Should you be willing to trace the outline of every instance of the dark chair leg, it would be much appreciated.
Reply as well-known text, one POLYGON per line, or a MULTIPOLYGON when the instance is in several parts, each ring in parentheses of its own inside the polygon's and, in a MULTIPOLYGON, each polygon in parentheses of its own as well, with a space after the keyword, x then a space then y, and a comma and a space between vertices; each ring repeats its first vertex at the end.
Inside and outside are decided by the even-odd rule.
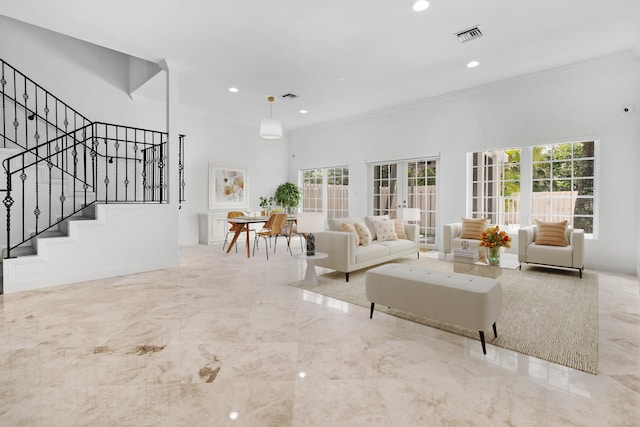
POLYGON ((493 326, 494 337, 497 338, 497 331, 496 324, 494 321, 493 326))
POLYGON ((371 320, 373 315, 375 303, 373 302, 371 303, 370 312, 370 318, 371 320))
POLYGON ((346 281, 347 282, 349 282, 349 272, 347 272, 345 273, 346 281))
POLYGON ((486 356, 486 349, 485 340, 485 336, 483 331, 479 331, 480 338, 483 351, 483 352, 486 356))
POLYGON ((522 268, 522 264, 519 265, 519 269, 521 272, 522 268))

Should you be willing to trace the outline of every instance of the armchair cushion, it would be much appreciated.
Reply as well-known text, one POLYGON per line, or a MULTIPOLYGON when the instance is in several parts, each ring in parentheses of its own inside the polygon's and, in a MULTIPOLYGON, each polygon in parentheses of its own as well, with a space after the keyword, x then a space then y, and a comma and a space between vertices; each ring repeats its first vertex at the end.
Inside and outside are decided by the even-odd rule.
POLYGON ((567 246, 566 232, 567 230, 567 221, 555 222, 547 222, 538 220, 536 221, 538 229, 537 232, 536 245, 562 246, 567 246))
POLYGON ((465 239, 472 239, 479 240, 481 233, 487 228, 488 218, 466 218, 462 217, 462 228, 460 238, 465 239))

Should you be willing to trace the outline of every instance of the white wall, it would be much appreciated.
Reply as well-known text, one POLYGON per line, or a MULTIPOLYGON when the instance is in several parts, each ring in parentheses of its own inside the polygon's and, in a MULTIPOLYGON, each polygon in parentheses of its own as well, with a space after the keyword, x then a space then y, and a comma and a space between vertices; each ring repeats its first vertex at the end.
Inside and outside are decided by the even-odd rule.
POLYGON ((5 17, 0 15, 0 57, 91 120, 125 125, 146 127, 137 121, 137 106, 128 95, 129 81, 129 56, 68 37, 5 17), (115 104, 119 108, 112 108, 115 104))
POLYGON ((445 223, 459 221, 460 216, 466 214, 466 152, 593 138, 600 140, 599 177, 599 238, 586 242, 586 267, 635 274, 639 256, 637 238, 639 229, 638 164, 640 157, 640 110, 629 116, 621 112, 623 105, 634 104, 640 108, 640 58, 629 53, 470 90, 368 117, 321 126, 295 130, 290 133, 290 176, 296 176, 297 169, 347 164, 350 168, 350 199, 351 215, 360 216, 366 214, 367 190, 365 162, 429 156, 440 153, 439 200, 439 231, 445 223))
POLYGON ((179 212, 180 228, 179 244, 185 245, 198 243, 198 227, 197 214, 208 212, 225 212, 229 209, 209 210, 208 194, 209 164, 233 167, 246 168, 248 176, 248 209, 259 210, 259 197, 273 195, 278 185, 288 179, 287 156, 288 145, 286 140, 270 141, 260 139, 258 124, 254 127, 244 126, 223 121, 192 110, 180 109, 180 133, 186 134, 185 143, 186 161, 185 172, 185 199, 179 212))
POLYGON ((2 262, 4 292, 6 294, 70 283, 91 280, 165 268, 175 267, 179 264, 178 249, 171 233, 159 233, 158 230, 170 230, 177 220, 177 212, 169 205, 144 205, 105 204, 96 206, 96 220, 72 221, 69 225, 68 237, 46 238, 38 240, 37 255, 6 259, 2 262))
MULTIPOLYGON (((156 96, 129 96, 130 60, 129 56, 0 16, 0 57, 33 79, 92 120, 101 121, 166 131, 166 104, 156 99, 165 99, 166 85, 166 72, 159 73, 150 85, 156 96)), ((258 122, 254 127, 227 122, 200 112, 179 107, 179 87, 173 108, 172 133, 185 133, 185 165, 186 199, 179 212, 179 223, 163 232, 174 234, 176 243, 182 245, 198 243, 197 213, 208 212, 208 164, 247 168, 249 177, 249 209, 258 209, 259 196, 273 194, 278 184, 288 179, 286 138, 279 141, 264 141, 258 137, 258 122)), ((177 181, 177 157, 170 178, 177 181)), ((172 194, 171 199, 177 210, 177 194, 172 194)))

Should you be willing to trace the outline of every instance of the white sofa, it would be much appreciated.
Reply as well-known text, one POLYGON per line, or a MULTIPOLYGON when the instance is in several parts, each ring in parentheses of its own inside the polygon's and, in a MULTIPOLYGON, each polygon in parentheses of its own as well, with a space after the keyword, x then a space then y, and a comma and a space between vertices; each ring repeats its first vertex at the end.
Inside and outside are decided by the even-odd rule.
POLYGON ((568 243, 566 246, 558 246, 542 245, 536 244, 538 227, 534 225, 520 228, 518 234, 518 257, 520 264, 520 269, 522 269, 522 263, 527 263, 544 266, 565 268, 578 270, 581 278, 584 267, 584 230, 580 229, 575 229, 568 227, 566 231, 566 239, 568 243))
POLYGON ((328 258, 315 261, 315 265, 346 273, 344 278, 349 282, 349 273, 358 270, 409 255, 419 255, 419 239, 418 226, 414 224, 404 224, 404 229, 407 239, 401 239, 381 242, 375 239, 367 246, 356 245, 356 236, 350 232, 339 231, 343 222, 364 222, 375 237, 372 223, 377 217, 369 216, 366 221, 358 218, 329 219, 329 230, 321 232, 314 233, 316 251, 323 252, 329 254, 328 258))

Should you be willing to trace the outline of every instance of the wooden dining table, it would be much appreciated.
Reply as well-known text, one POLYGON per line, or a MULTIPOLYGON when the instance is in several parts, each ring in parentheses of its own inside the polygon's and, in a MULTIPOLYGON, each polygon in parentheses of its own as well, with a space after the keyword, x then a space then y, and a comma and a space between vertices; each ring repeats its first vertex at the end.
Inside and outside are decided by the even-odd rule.
POLYGON ((250 216, 242 216, 238 217, 232 218, 227 218, 227 222, 238 225, 238 227, 236 227, 234 235, 226 251, 228 254, 235 244, 242 232, 245 231, 246 233, 246 245, 247 257, 250 258, 251 256, 250 243, 250 224, 261 223, 266 223, 270 217, 264 216, 258 216, 254 217, 250 216))

